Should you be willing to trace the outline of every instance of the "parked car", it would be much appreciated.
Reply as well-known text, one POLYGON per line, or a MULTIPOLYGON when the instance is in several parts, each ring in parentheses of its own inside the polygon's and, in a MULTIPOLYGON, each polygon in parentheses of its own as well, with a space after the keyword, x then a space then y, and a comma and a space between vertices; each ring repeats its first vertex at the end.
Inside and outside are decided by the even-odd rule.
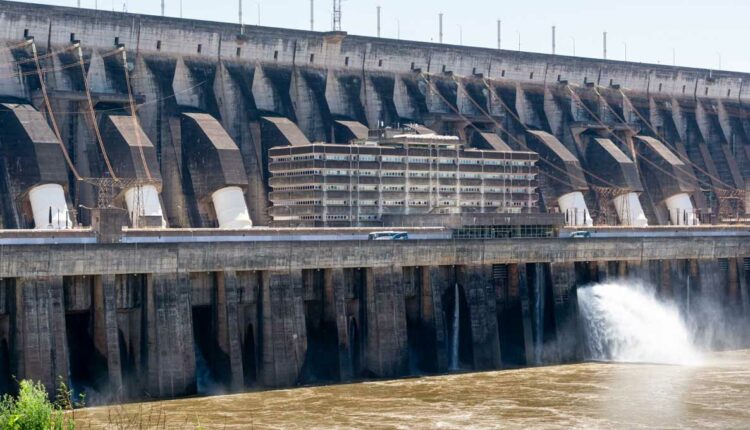
POLYGON ((373 232, 368 235, 369 240, 408 240, 408 233, 400 231, 384 231, 382 232, 373 232))
POLYGON ((587 231, 577 231, 570 233, 569 237, 572 238, 590 238, 591 236, 591 232, 587 231))

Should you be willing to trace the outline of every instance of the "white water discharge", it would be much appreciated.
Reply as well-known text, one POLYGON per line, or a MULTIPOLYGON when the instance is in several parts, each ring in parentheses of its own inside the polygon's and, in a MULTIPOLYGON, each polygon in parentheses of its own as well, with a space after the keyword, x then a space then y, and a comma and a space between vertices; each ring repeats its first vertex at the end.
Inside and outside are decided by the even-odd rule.
POLYGON ((677 308, 658 300, 641 285, 627 281, 616 281, 611 283, 601 284, 580 288, 578 294, 579 307, 589 355, 587 359, 595 360, 640 363, 655 363, 689 365, 696 365, 701 363, 701 355, 692 342, 690 333, 677 308))
POLYGON ((452 333, 451 358, 450 370, 459 370, 459 358, 460 322, 460 306, 459 287, 456 282, 454 289, 454 307, 452 333))

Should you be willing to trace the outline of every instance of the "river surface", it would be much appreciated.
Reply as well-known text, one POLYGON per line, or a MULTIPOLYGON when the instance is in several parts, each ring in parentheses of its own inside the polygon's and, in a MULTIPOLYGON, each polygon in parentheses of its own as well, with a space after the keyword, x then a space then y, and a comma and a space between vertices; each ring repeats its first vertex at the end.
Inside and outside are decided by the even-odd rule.
POLYGON ((533 428, 563 429, 576 428, 649 428, 670 429, 697 428, 750 429, 750 350, 711 354, 703 359, 703 364, 694 366, 600 363, 591 363, 478 373, 282 390, 87 409, 75 412, 80 428, 243 429, 460 429, 533 428))

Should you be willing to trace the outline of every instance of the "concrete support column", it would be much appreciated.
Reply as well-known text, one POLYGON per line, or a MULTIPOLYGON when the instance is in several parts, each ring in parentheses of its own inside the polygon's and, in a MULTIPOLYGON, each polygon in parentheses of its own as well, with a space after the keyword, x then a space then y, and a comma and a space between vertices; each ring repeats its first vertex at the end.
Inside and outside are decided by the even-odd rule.
POLYGON ((378 377, 393 377, 406 375, 408 371, 408 355, 407 328, 402 268, 398 267, 389 267, 385 268, 366 268, 365 298, 366 308, 365 368, 378 377))
POLYGON ((523 340, 525 356, 525 365, 532 365, 534 362, 534 348, 530 305, 528 291, 528 280, 525 264, 508 264, 509 276, 509 281, 511 288, 517 290, 520 299, 521 313, 521 322, 523 333, 523 340))
POLYGON ((261 326, 260 334, 261 360, 259 368, 259 382, 266 387, 285 387, 292 386, 298 382, 307 351, 307 341, 301 271, 290 271, 278 272, 266 271, 261 274, 260 316, 261 326))
MULTIPOLYGON (((578 321, 578 308, 575 263, 551 263, 550 268, 552 279, 554 306, 554 315, 556 330, 556 340, 558 345, 559 359, 563 362, 570 362, 582 359, 583 355, 583 346, 581 342, 582 338, 578 321)), ((606 263, 601 263, 597 265, 599 269, 606 267, 606 263)))
POLYGON ((94 343, 97 350, 107 361, 109 391, 113 393, 115 399, 121 399, 123 395, 123 383, 118 332, 118 325, 116 303, 116 283, 117 279, 115 275, 102 275, 96 277, 93 293, 94 327, 94 343))
POLYGON ((609 262, 603 261, 600 261, 592 263, 596 265, 597 273, 597 278, 599 283, 607 282, 610 278, 609 267, 609 262))
POLYGON ((423 341, 427 350, 426 361, 431 361, 434 367, 431 371, 442 373, 448 371, 448 346, 446 336, 441 292, 451 284, 446 272, 450 271, 450 267, 431 266, 416 268, 422 271, 421 283, 418 287, 421 298, 421 313, 423 341))
POLYGON ((617 264, 617 274, 618 278, 623 279, 627 277, 628 275, 628 265, 627 261, 618 261, 617 264))
POLYGON ((745 258, 738 258, 737 261, 739 276, 740 291, 740 295, 742 303, 742 314, 746 316, 746 317, 750 317, 750 291, 747 289, 750 288, 750 271, 745 270, 745 258))
POLYGON ((145 386, 150 396, 160 398, 187 395, 196 393, 195 356, 192 316, 192 310, 190 302, 190 280, 187 273, 147 275, 146 294, 144 298, 146 311, 146 325, 145 329, 146 339, 147 368, 145 386))
POLYGON ((216 299, 218 344, 221 349, 228 357, 230 366, 229 373, 229 386, 232 391, 240 391, 244 384, 244 378, 242 357, 241 336, 238 314, 239 299, 238 294, 238 278, 235 271, 225 271, 217 276, 217 294, 216 299))
POLYGON ((738 266, 739 264, 738 259, 733 258, 728 260, 728 272, 727 295, 727 299, 728 309, 738 312, 742 309, 740 290, 738 266))
POLYGON ((501 359, 497 319, 497 313, 494 287, 491 281, 492 277, 492 265, 487 265, 458 266, 459 273, 458 279, 465 292, 470 314, 472 333, 474 365, 474 369, 479 370, 498 369, 501 365, 501 359))
POLYGON ((11 307, 11 331, 13 356, 11 360, 11 366, 17 379, 29 379, 42 382, 50 394, 55 393, 59 377, 67 381, 69 367, 65 326, 65 311, 63 303, 63 277, 46 277, 20 278, 15 281, 14 301, 11 307))
POLYGON ((335 330, 337 340, 338 368, 340 380, 345 381, 351 379, 353 375, 352 363, 350 359, 351 355, 351 346, 349 342, 348 324, 346 312, 345 293, 345 286, 346 278, 343 269, 325 269, 324 276, 324 319, 327 329, 335 330))

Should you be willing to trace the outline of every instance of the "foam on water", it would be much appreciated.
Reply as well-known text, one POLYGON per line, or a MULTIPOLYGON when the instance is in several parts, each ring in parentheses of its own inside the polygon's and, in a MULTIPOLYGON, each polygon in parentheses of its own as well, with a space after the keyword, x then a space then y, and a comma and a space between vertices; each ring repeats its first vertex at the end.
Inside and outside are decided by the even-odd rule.
POLYGON ((609 283, 587 286, 578 290, 578 302, 587 345, 587 359, 594 360, 639 363, 655 363, 689 365, 701 364, 701 355, 693 343, 691 335, 677 308, 659 300, 651 293, 646 291, 643 286, 629 281, 617 281, 609 283))

